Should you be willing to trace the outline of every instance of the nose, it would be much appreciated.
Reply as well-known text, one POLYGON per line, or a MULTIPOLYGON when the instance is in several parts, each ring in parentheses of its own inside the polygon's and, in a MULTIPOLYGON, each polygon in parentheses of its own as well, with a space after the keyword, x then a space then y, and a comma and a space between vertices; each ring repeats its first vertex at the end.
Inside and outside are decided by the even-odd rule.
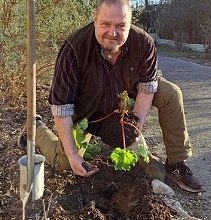
POLYGON ((112 37, 116 37, 117 36, 116 27, 115 26, 111 26, 109 30, 109 35, 112 37))

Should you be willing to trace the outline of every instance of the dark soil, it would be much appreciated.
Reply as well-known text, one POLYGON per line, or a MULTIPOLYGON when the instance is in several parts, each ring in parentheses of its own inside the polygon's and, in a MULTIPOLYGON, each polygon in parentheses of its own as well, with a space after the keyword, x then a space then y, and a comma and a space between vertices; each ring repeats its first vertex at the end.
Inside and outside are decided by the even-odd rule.
MULTIPOLYGON (((107 220, 114 219, 122 220, 149 219, 172 219, 175 213, 170 209, 156 196, 152 193, 150 185, 151 180, 146 176, 138 165, 129 172, 125 172, 115 171, 109 160, 109 153, 111 149, 98 140, 103 147, 103 152, 89 162, 99 165, 100 171, 94 175, 88 178, 77 177, 70 172, 65 172, 61 174, 54 171, 49 165, 45 164, 45 191, 42 199, 32 202, 32 212, 29 213, 30 219, 47 219, 47 217, 52 220, 93 220, 103 219, 107 220), (46 212, 46 218, 43 217, 46 212)), ((22 203, 19 198, 19 170, 18 159, 26 153, 17 146, 17 138, 26 120, 26 96, 23 96, 20 100, 16 100, 16 104, 11 105, 11 101, 5 92, 5 96, 0 96, 1 103, 0 104, 0 220, 13 220, 22 219, 22 203)), ((203 219, 210 219, 210 199, 208 202, 198 196, 182 191, 177 186, 172 185, 177 193, 178 198, 189 213, 203 219)), ((43 121, 54 130, 52 117, 48 103, 49 84, 42 83, 42 86, 37 85, 37 113, 43 117, 43 121)), ((202 131, 207 123, 203 123, 203 119, 209 121, 205 116, 201 117, 196 116, 190 117, 190 108, 193 109, 192 102, 194 102, 194 107, 199 92, 208 91, 209 83, 207 89, 202 89, 203 85, 199 84, 200 89, 196 89, 193 85, 193 76, 191 74, 189 82, 184 84, 183 90, 193 88, 190 91, 194 98, 190 101, 189 108, 186 108, 189 114, 189 124, 198 132, 194 125, 202 125, 202 131), (190 124, 195 119, 200 121, 200 123, 190 124)), ((162 140, 160 132, 157 128, 157 120, 155 125, 152 119, 144 129, 144 134, 147 139, 148 146, 157 153, 162 146, 162 140)), ((195 134, 195 142, 199 143, 197 149, 207 149, 201 147, 200 141, 206 139, 209 147, 209 137, 208 130, 205 136, 201 131, 202 137, 195 134)), ((204 173, 205 167, 203 161, 198 166, 202 175, 202 179, 208 180, 209 173, 204 173)), ((202 80, 203 73, 196 71, 194 73, 195 77, 199 77, 202 83, 207 82, 208 78, 202 80)), ((175 79, 181 79, 181 75, 185 77, 188 74, 179 70, 175 74, 175 79)), ((209 105, 204 102, 200 104, 207 115, 209 105)), ((195 108, 195 114, 197 110, 200 114, 203 112, 201 108, 195 108)), ((173 67, 169 67, 167 71, 172 71, 173 67)), ((209 161, 209 154, 207 154, 207 161, 209 161)), ((203 98, 202 100, 210 100, 203 98)), ((178 63, 176 65, 181 67, 178 63)), ((109 134, 107 138, 109 141, 109 134)), ((163 157, 165 155, 159 154, 163 157)))
MULTIPOLYGON (((122 147, 123 149, 124 143, 123 145, 122 131, 122 127, 120 123, 121 118, 121 114, 119 113, 115 113, 107 118, 101 122, 102 126, 99 135, 104 143, 115 148, 118 147, 122 147)), ((136 137, 139 136, 139 132, 135 129, 139 127, 138 122, 138 118, 133 114, 126 114, 124 118, 125 123, 122 125, 124 126, 125 138, 126 146, 130 146, 133 142, 135 142, 136 137)))
MULTIPOLYGON (((89 163, 96 164, 99 168, 99 172, 88 178, 75 176, 72 172, 56 173, 50 165, 45 164, 45 191, 42 199, 36 201, 30 202, 32 206, 32 211, 27 213, 29 219, 44 219, 44 212, 49 219, 71 219, 76 220, 80 219, 89 220, 99 219, 112 220, 116 219, 121 220, 126 219, 130 220, 141 219, 154 220, 171 219, 175 213, 171 210, 157 197, 152 193, 150 184, 151 180, 146 176, 141 168, 138 164, 130 172, 116 171, 113 167, 109 158, 112 149, 107 145, 103 144, 101 140, 97 139, 103 149, 100 155, 95 156, 89 163)), ((3 104, 0 109, 1 120, 0 129, 1 146, 0 151, 0 219, 22 219, 22 203, 19 198, 19 170, 18 159, 26 153, 17 146, 17 137, 26 120, 26 111, 20 108, 3 104)), ((47 86, 44 90, 38 88, 39 102, 37 105, 37 112, 42 115, 44 122, 53 129, 52 117, 46 98, 47 86)))
POLYGON ((94 161, 100 169, 98 173, 89 178, 85 178, 77 177, 75 184, 67 184, 65 188, 63 198, 60 203, 63 208, 71 212, 75 212, 75 214, 71 214, 72 219, 80 219, 81 215, 85 219, 158 219, 171 219, 171 214, 169 208, 161 202, 153 197, 151 189, 149 185, 149 181, 143 174, 139 167, 135 167, 134 169, 127 173, 114 170, 105 157, 94 161))

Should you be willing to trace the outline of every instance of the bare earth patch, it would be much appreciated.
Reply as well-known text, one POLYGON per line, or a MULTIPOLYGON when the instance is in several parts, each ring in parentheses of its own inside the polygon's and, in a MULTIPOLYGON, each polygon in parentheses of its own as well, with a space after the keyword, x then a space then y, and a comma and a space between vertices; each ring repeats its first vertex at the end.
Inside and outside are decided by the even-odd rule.
MULTIPOLYGON (((70 171, 62 174, 57 173, 49 166, 45 164, 45 190, 43 200, 33 201, 33 212, 29 214, 29 219, 42 219, 43 215, 44 203, 50 219, 112 219, 144 219, 148 220, 153 219, 170 219, 174 216, 175 212, 168 207, 159 197, 153 195, 150 184, 151 180, 146 176, 138 165, 133 168, 130 172, 115 171, 109 159, 109 154, 110 150, 108 146, 104 151, 104 155, 97 156, 90 162, 98 165, 100 171, 94 175, 88 178, 78 177, 74 176, 70 171)), ((23 150, 18 148, 16 142, 21 126, 25 122, 19 118, 23 118, 23 110, 12 109, 8 109, 5 118, 1 119, 1 144, 0 177, 1 181, 0 188, 1 203, 0 204, 0 219, 22 219, 22 203, 19 199, 19 166, 17 161, 21 156, 25 154, 23 150)))
MULTIPOLYGON (((151 188, 151 179, 146 176, 138 165, 133 168, 130 172, 125 172, 115 171, 109 158, 109 154, 111 150, 108 146, 103 145, 103 153, 93 158, 90 162, 99 166, 100 171, 94 175, 88 178, 77 177, 70 172, 65 172, 62 174, 56 173, 50 165, 45 164, 45 190, 43 198, 32 203, 33 210, 29 215, 29 219, 44 219, 44 208, 48 218, 52 219, 95 220, 93 219, 106 220, 129 220, 142 219, 151 220, 174 219, 176 213, 163 202, 162 198, 153 194, 151 188)), ((0 110, 0 207, 0 219, 22 219, 22 203, 19 198, 19 170, 18 159, 26 153, 17 146, 17 138, 26 118, 26 111, 20 108, 10 106, 6 103, 2 103, 0 110)), ((210 219, 207 211, 209 204, 197 195, 188 193, 182 191, 169 181, 166 182, 175 189, 176 197, 181 203, 184 208, 190 215, 203 219, 210 219)), ((144 129, 144 134, 147 140, 148 145, 153 152, 157 152, 157 147, 162 141, 160 131, 158 127, 156 110, 152 110, 151 118, 149 118, 144 129)), ((37 112, 42 115, 44 121, 49 127, 53 128, 52 118, 50 109, 47 103, 47 95, 48 87, 43 88, 39 86, 38 91, 39 102, 37 104, 37 112)))
MULTIPOLYGON (((130 172, 115 171, 109 158, 110 151, 109 146, 103 145, 104 150, 103 154, 95 157, 90 163, 97 164, 100 170, 98 173, 88 178, 78 177, 69 172, 65 172, 61 174, 55 172, 49 165, 45 165, 45 190, 43 199, 33 202, 33 210, 28 217, 32 219, 42 219, 44 206, 48 213, 49 219, 171 219, 174 213, 168 206, 153 194, 150 185, 150 179, 146 176, 138 165, 133 168, 130 172)), ((0 215, 2 219, 22 219, 22 203, 19 199, 19 167, 17 160, 26 153, 17 147, 17 138, 25 119, 25 112, 20 109, 8 108, 6 112, 4 110, 4 117, 1 117, 1 144, 0 177, 1 181, 0 188, 1 203, 0 204, 0 215)), ((45 117, 49 116, 50 112, 49 110, 45 117)), ((42 108, 44 109, 46 113, 46 108, 42 108)), ((3 115, 3 111, 0 113, 3 115)))

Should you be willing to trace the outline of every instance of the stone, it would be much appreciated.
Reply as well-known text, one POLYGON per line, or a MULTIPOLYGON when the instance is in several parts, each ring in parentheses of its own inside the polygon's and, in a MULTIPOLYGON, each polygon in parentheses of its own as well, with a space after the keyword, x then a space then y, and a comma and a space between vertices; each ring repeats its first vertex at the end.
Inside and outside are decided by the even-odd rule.
POLYGON ((170 196, 174 196, 175 194, 172 188, 167 185, 159 180, 155 179, 154 179, 151 184, 153 192, 156 194, 166 195, 170 196))
POLYGON ((153 179, 156 179, 161 181, 164 182, 166 178, 166 172, 164 164, 160 161, 158 157, 154 157, 156 156, 152 155, 153 154, 149 155, 149 163, 147 163, 140 158, 138 162, 138 166, 140 166, 144 171, 147 175, 153 179))
POLYGON ((181 204, 177 201, 173 199, 165 198, 163 198, 164 202, 170 207, 174 210, 176 211, 178 217, 181 218, 186 218, 191 216, 187 213, 187 212, 183 210, 181 204))
POLYGON ((1 142, 0 144, 0 150, 3 150, 4 148, 4 146, 1 142))

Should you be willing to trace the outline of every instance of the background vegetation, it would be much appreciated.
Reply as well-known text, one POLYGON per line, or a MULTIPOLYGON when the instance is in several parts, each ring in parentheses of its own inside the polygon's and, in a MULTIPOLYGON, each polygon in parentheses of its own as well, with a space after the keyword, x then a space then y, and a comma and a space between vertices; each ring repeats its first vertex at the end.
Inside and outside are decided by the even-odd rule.
POLYGON ((158 6, 157 23, 158 33, 162 38, 167 39, 174 39, 177 35, 181 37, 185 42, 190 43, 204 43, 210 37, 211 33, 211 5, 209 0, 172 0, 165 4, 158 6))
POLYGON ((211 59, 210 50, 211 52, 211 7, 210 0, 160 0, 158 4, 150 4, 151 1, 145 0, 145 7, 141 4, 135 4, 134 17, 135 15, 135 22, 149 32, 155 33, 161 38, 165 39, 174 40, 178 49, 181 49, 183 43, 189 43, 193 44, 196 43, 200 44, 204 44, 205 48, 205 57, 211 59))
MULTIPOLYGON (((87 4, 87 1, 73 0, 36 0, 36 43, 37 65, 37 83, 44 80, 49 81, 49 74, 52 75, 53 67, 60 44, 70 32, 86 23, 88 23, 91 19, 94 6, 96 4, 96 0, 90 0, 87 4)), ((26 49, 27 27, 27 8, 25 0, 0 0, 0 78, 0 101, 3 102, 9 99, 10 103, 14 105, 23 101, 22 97, 26 95, 25 86, 25 81, 27 58, 26 49)))

